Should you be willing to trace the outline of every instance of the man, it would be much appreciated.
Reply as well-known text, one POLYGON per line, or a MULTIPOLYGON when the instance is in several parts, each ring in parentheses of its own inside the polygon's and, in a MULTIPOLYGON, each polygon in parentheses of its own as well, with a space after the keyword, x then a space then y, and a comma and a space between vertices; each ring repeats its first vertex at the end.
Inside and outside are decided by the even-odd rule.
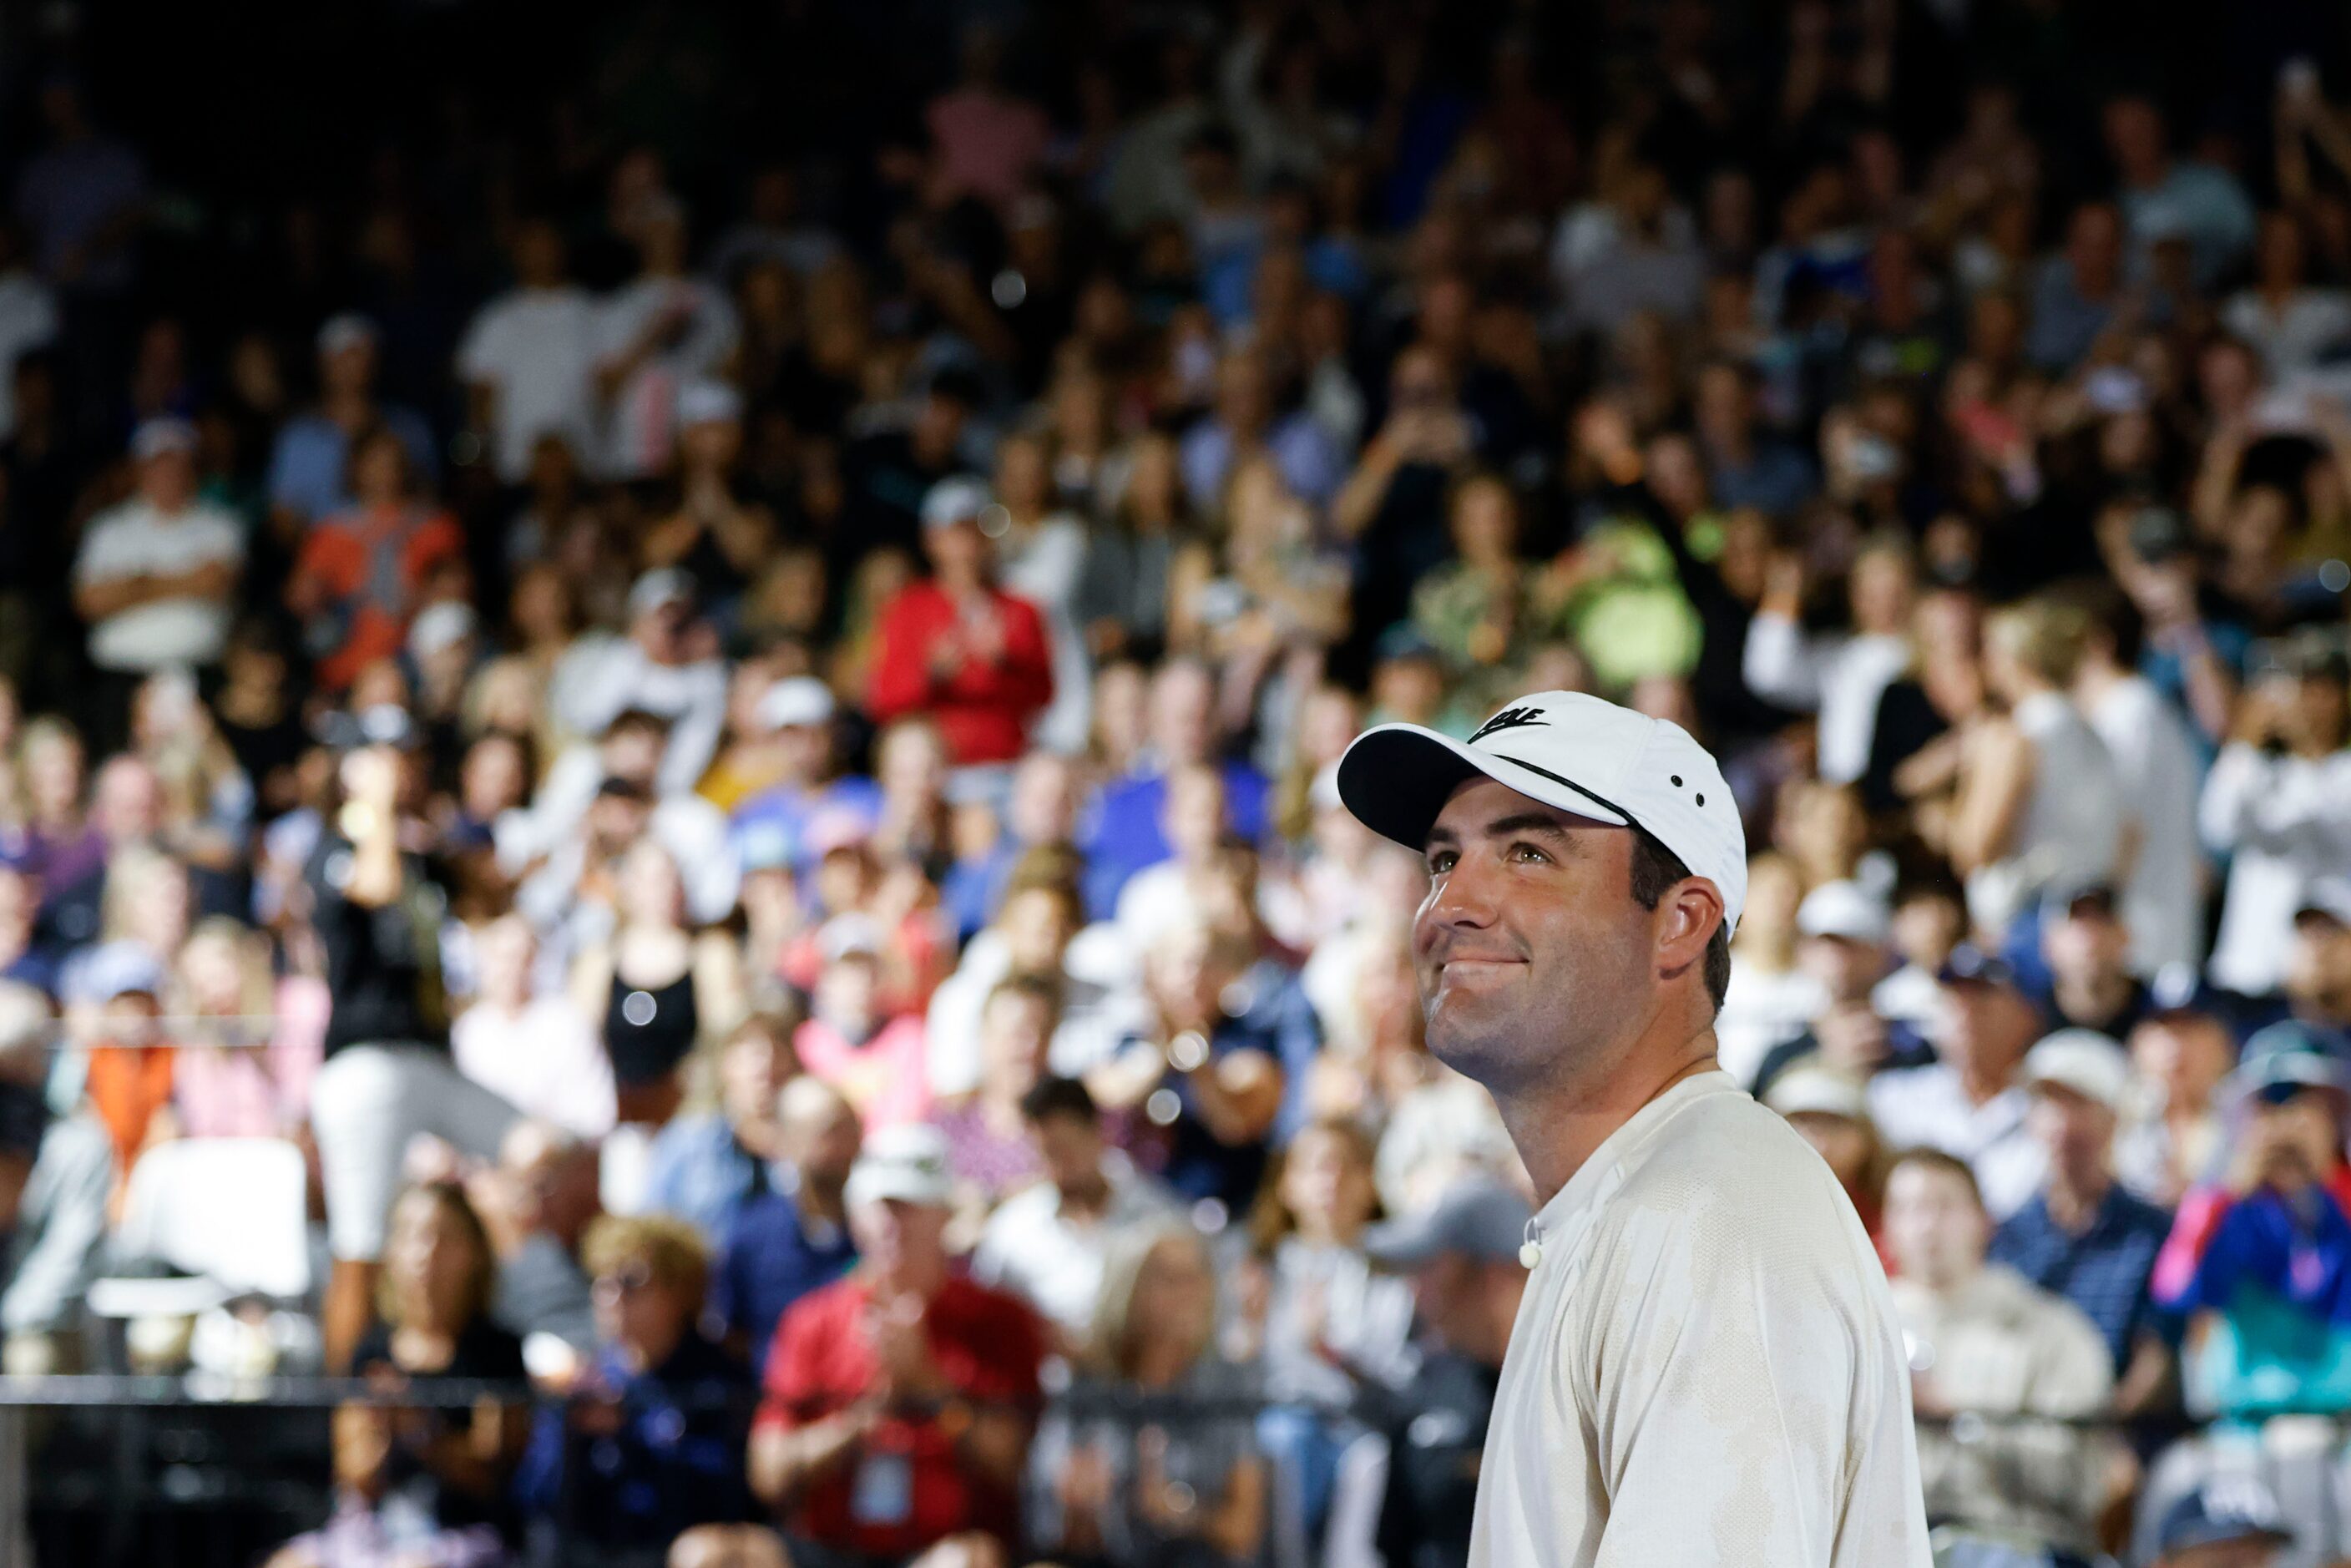
POLYGON ((977 480, 955 477, 934 486, 922 503, 923 547, 933 574, 903 589, 882 612, 867 705, 878 724, 917 714, 934 721, 956 765, 1010 763, 1025 751, 1029 727, 1052 696, 1053 682, 1046 628, 1037 607, 1003 591, 995 580, 993 543, 982 528, 983 515, 998 509, 977 480))
POLYGON ((1910 1022, 1881 1017, 1875 1001, 1876 988, 1890 970, 1891 916, 1883 901, 1854 882, 1823 883, 1804 897, 1797 911, 1799 968, 1820 984, 1824 1001, 1802 1033, 1767 1052, 1755 1074, 1751 1091, 1761 1099, 1782 1072, 1807 1061, 1863 1082, 1879 1071, 1925 1066, 1935 1060, 1932 1048, 1910 1022))
POLYGON ((503 483, 518 486, 528 478, 534 450, 544 436, 559 436, 583 463, 594 455, 593 370, 597 307, 586 291, 567 279, 564 239, 554 222, 536 217, 521 225, 513 241, 516 287, 482 307, 455 353, 455 370, 467 387, 471 424, 486 439, 496 472, 503 483))
POLYGON ((942 1241, 953 1190, 944 1141, 935 1128, 889 1128, 867 1141, 844 1193, 861 1260, 857 1272, 799 1301, 779 1323, 750 1445, 748 1469, 753 1495, 787 1518, 793 1562, 810 1563, 907 1559, 946 1539, 975 1531, 1008 1542, 1017 1532, 1018 1494, 1039 1396, 1042 1339, 1035 1316, 1019 1301, 954 1274, 942 1241))
POLYGON ((1167 1191, 1109 1149, 1095 1101, 1081 1080, 1050 1077, 1040 1080, 1022 1097, 1021 1112, 1047 1178, 1007 1198, 989 1217, 972 1258, 973 1277, 1021 1296, 1038 1309, 1072 1347, 1084 1343, 1101 1291, 1108 1249, 1115 1238, 1175 1209, 1167 1191))
POLYGON ((2234 1475, 2211 1479, 2176 1500, 2164 1513, 2155 1533, 2155 1553, 2149 1568, 2270 1568, 2295 1539, 2284 1527, 2277 1501, 2263 1484, 2252 1476, 2234 1475))
POLYGON ((378 329, 367 318, 346 312, 324 322, 316 337, 320 397, 317 408, 288 422, 280 432, 272 455, 267 486, 274 524, 284 540, 296 544, 309 523, 348 504, 346 473, 350 440, 381 423, 397 434, 423 479, 437 475, 437 446, 428 423, 413 409, 379 403, 374 390, 379 363, 378 329))
POLYGON ((2095 1327, 2074 1307, 1984 1259, 1991 1227, 1966 1163, 1940 1151, 1913 1149, 1897 1159, 1887 1179, 1885 1228, 1900 1270, 1892 1288, 1915 1376, 1913 1394, 1920 1418, 1938 1421, 1966 1412, 2003 1418, 1971 1435, 1932 1427, 1920 1432, 1917 1448, 1929 1519, 2018 1532, 2066 1550, 2091 1554, 2105 1447, 2082 1429, 2054 1424, 2102 1413, 2112 1384, 2111 1360, 2095 1327))
POLYGON ((654 785, 662 798, 690 795, 711 763, 725 725, 728 677, 709 627, 697 618, 698 586, 689 573, 671 567, 644 572, 632 587, 627 601, 628 634, 595 662, 592 677, 582 680, 574 710, 558 716, 567 729, 580 735, 601 735, 622 713, 638 709, 668 721, 671 727, 654 785))
POLYGON ((837 1090, 809 1074, 786 1083, 776 1103, 779 1155, 771 1180, 762 1180, 740 1204, 723 1236, 712 1284, 712 1306, 730 1343, 761 1372, 779 1319, 798 1300, 845 1273, 857 1258, 846 1224, 845 1185, 861 1146, 861 1129, 855 1112, 837 1090))
POLYGON ((1794 1133, 1715 1067, 1713 1021, 1729 975, 1728 943, 1746 892, 1745 842, 1736 804, 1713 758, 1678 727, 1577 693, 1544 692, 1513 701, 1462 742, 1412 726, 1382 726, 1357 738, 1340 761, 1341 798, 1374 831, 1426 852, 1431 883, 1412 931, 1431 1052, 1490 1091, 1541 1202, 1522 1254, 1533 1272, 1498 1393, 1480 1480, 1468 1562, 1487 1565, 1750 1562, 1924 1565, 1928 1560, 1900 1334, 1873 1247, 1832 1174, 1794 1133))
POLYGON ((2042 1031, 2040 1017, 2020 989, 2007 963, 1970 945, 1955 948, 1939 974, 1947 1017, 1938 1062, 1880 1075, 1870 1085, 1870 1113, 1889 1147, 1934 1147, 1959 1156, 1973 1166, 1986 1203, 1997 1221, 2014 1212, 2034 1190, 2043 1174, 2043 1155, 2023 1124, 2030 1096, 2016 1077, 2026 1049, 2042 1031))
POLYGON ((2281 984, 2293 1017, 2315 1027, 2351 1034, 2351 880, 2314 885, 2302 901, 2294 921, 2293 938, 2281 984))
POLYGON ((2046 1153, 2048 1175, 2040 1190, 1996 1230, 1989 1258, 2079 1308, 2105 1339, 2118 1383, 2116 1406, 2125 1415, 2135 1413, 2155 1395, 2168 1361, 2151 1301, 2149 1283, 2154 1263, 2171 1227, 2169 1213, 2124 1190, 2115 1180, 2112 1157, 2116 1128, 2131 1087, 2127 1059, 2116 1040, 2083 1030, 2064 1030, 2038 1042, 2025 1058, 2022 1079, 2032 1095, 2027 1128, 2046 1153))
POLYGON ((245 554, 245 528, 237 517, 197 495, 194 427, 175 418, 152 418, 140 425, 130 446, 138 478, 133 497, 92 518, 75 561, 74 608, 89 627, 89 655, 102 674, 89 716, 101 726, 93 742, 99 755, 113 750, 128 733, 128 705, 136 683, 162 668, 214 666, 223 655, 245 554))
POLYGON ((2129 934, 2131 967, 2141 976, 2153 976, 2168 964, 2194 965, 2204 951, 2201 859, 2196 841, 2197 791, 2199 765, 2186 717, 2137 669, 2143 641, 2141 618, 2130 612, 2119 592, 2103 586, 2085 595, 2089 632, 2070 694, 2113 758, 2127 810, 2137 826, 2135 849, 2120 896, 2121 917, 2129 934))
POLYGON ((583 1357, 593 1352, 597 1338, 590 1277, 580 1258, 580 1242, 601 1213, 597 1149, 551 1123, 517 1121, 501 1143, 497 1170, 481 1183, 486 1201, 477 1202, 499 1254, 497 1279, 490 1311, 494 1322, 518 1336, 549 1333, 583 1357))
POLYGON ((2047 969, 2047 990, 2035 997, 2043 1012, 2057 1025, 2090 1030, 2117 1040, 2126 1038, 2154 1005, 2149 989, 2130 969, 2131 935, 2121 915, 2119 894, 2113 885, 2099 883, 2043 904, 2040 942, 2041 957, 2047 969))
POLYGON ((1155 674, 1147 700, 1149 746, 1135 772, 1104 785, 1092 821, 1080 841, 1089 868, 1085 891, 1089 911, 1095 918, 1109 918, 1127 878, 1173 853, 1164 828, 1168 781, 1176 770, 1191 763, 1214 766, 1225 782, 1225 820, 1231 830, 1254 842, 1265 831, 1270 787, 1264 776, 1246 761, 1219 758, 1216 716, 1216 675, 1207 665, 1192 658, 1172 658, 1155 674))
POLYGON ((539 942, 527 920, 511 912, 485 923, 473 933, 476 998, 451 1025, 452 1049, 457 1066, 467 1077, 507 1100, 524 1114, 549 1121, 581 1137, 599 1138, 612 1130, 617 1113, 611 1062, 596 1028, 561 988, 540 995, 538 988, 539 942))
MULTIPOLYGON (((5 1371, 10 1375, 36 1375, 78 1369, 83 1295, 99 1270, 109 1231, 108 1207, 115 1179, 113 1152, 105 1127, 90 1115, 50 1118, 37 1082, 29 1082, 0 1079, 0 1334, 5 1334, 5 1371)), ((31 1071, 45 1066, 46 1058, 15 1046, 9 1054, 31 1071)))
POLYGON ((1354 1414, 1389 1440, 1387 1484, 1376 1536, 1380 1556, 1394 1568, 1467 1568, 1479 1459, 1512 1328, 1527 1287, 1528 1272, 1517 1255, 1531 1212, 1523 1197, 1487 1177, 1471 1177, 1458 1184, 1421 1215, 1377 1226, 1364 1239, 1366 1255, 1382 1269, 1408 1272, 1419 1316, 1431 1342, 1412 1380, 1397 1390, 1363 1381, 1354 1414))
POLYGON ((737 1026, 719 1054, 719 1108, 673 1118, 656 1137, 649 1158, 643 1207, 648 1211, 672 1214, 689 1220, 712 1242, 726 1235, 739 1208, 753 1195, 782 1180, 777 1166, 786 1156, 786 1140, 779 1117, 779 1093, 800 1071, 790 1042, 797 1019, 776 1014, 755 1014, 737 1026))
POLYGON ((688 214, 673 197, 656 193, 639 205, 632 236, 638 246, 641 270, 633 279, 604 298, 597 307, 591 373, 604 413, 604 447, 600 466, 613 480, 636 481, 657 477, 670 463, 675 445, 675 402, 680 388, 716 373, 734 350, 740 331, 733 308, 720 289, 687 274, 688 214))

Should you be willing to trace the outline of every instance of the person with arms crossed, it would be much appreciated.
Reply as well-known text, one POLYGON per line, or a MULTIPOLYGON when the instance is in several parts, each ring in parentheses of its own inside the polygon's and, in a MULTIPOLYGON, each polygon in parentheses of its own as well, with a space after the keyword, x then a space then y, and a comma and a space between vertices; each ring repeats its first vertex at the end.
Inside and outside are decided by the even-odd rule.
POLYGON ((1522 1253, 1531 1275, 1508 1347, 1482 1462, 1468 1559, 1471 1568, 1591 1568, 1727 1563, 1923 1568, 1929 1561, 1903 1349, 1883 1272, 1862 1225, 1824 1163, 1716 1066, 1713 1022, 1728 977, 1728 941, 1745 895, 1745 844, 1737 808, 1713 758, 1679 727, 1583 695, 1552 691, 1516 699, 1461 742, 1411 725, 1383 725, 1357 737, 1339 764, 1341 798, 1368 827, 1426 853, 1431 886, 1414 920, 1414 952, 1434 1055, 1489 1088, 1532 1179, 1539 1206, 1522 1253))

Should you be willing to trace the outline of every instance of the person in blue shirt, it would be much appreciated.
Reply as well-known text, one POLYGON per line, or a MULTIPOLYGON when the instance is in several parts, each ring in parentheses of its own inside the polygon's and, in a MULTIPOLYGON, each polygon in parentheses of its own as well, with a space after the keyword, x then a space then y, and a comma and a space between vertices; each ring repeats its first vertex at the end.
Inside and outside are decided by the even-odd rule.
POLYGON ((856 1249, 847 1228, 843 1192, 862 1142, 856 1113, 836 1089, 813 1076, 804 1075, 786 1085, 778 1101, 782 1157, 773 1182, 764 1182, 741 1201, 721 1239, 712 1292, 711 1313, 724 1327, 728 1346, 761 1375, 777 1324, 789 1306, 811 1291, 838 1279, 855 1264, 856 1249))
POLYGON ((1084 891, 1090 915, 1106 919, 1114 912, 1118 894, 1134 873, 1169 858, 1172 852, 1163 826, 1168 775, 1186 763, 1216 765, 1226 782, 1227 828, 1254 843, 1266 832, 1270 783, 1249 763, 1217 757, 1214 677, 1207 666, 1194 659, 1176 658, 1165 664, 1154 678, 1148 698, 1150 743, 1143 763, 1132 773, 1105 786, 1077 841, 1089 864, 1084 891))
POLYGON ((516 1487, 535 1533, 561 1531, 565 1563, 653 1568, 675 1536, 695 1524, 737 1522, 752 1517, 742 1468, 753 1402, 751 1384, 740 1363, 697 1331, 708 1281, 709 1253, 689 1226, 673 1218, 607 1218, 591 1228, 582 1249, 593 1283, 600 1347, 567 1404, 544 1404, 538 1413, 516 1487))
POLYGON ((674 1117, 654 1140, 648 1161, 643 1211, 673 1215, 687 1220, 713 1243, 725 1235, 737 1208, 755 1191, 776 1181, 773 1163, 782 1158, 782 1137, 777 1112, 779 1092, 800 1070, 790 1040, 796 1019, 759 1013, 736 1027, 720 1057, 720 1104, 717 1111, 674 1117))
POLYGON ((438 474, 438 447, 428 423, 412 409, 378 403, 374 390, 379 361, 378 332, 372 321, 347 312, 327 320, 317 336, 321 401, 316 408, 287 423, 280 433, 271 457, 267 483, 269 504, 282 534, 293 539, 316 518, 344 507, 350 499, 345 477, 350 441, 353 434, 381 423, 399 437, 420 475, 429 480, 438 474))
POLYGON ((2114 1358, 2118 1409, 2126 1415, 2141 1407, 2157 1392, 2169 1362, 2171 1333, 2151 1299, 2150 1276, 2172 1224, 2170 1213, 2126 1191, 2115 1180, 2112 1165, 2113 1138, 2130 1081, 2127 1057, 2116 1040, 2086 1030, 2068 1028, 2046 1037, 2027 1053, 2021 1076, 2033 1095, 2026 1124, 2047 1155, 2048 1172, 2042 1187, 1996 1230, 1988 1255, 2043 1289, 2067 1299, 2095 1324, 2114 1358))

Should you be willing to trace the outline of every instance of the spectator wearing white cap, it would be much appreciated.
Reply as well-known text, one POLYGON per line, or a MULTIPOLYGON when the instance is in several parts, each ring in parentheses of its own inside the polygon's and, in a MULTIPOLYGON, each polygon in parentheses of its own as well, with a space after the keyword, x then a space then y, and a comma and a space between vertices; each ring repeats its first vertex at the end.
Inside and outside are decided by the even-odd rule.
POLYGON ((937 724, 953 762, 962 767, 1015 761, 1026 748, 1029 728, 1054 690, 1049 640, 1037 607, 1003 591, 995 581, 989 526, 1002 532, 1000 510, 979 480, 957 477, 935 485, 923 502, 923 543, 934 573, 902 590, 883 611, 868 700, 873 717, 882 722, 921 714, 937 724))
POLYGON ((2113 1166, 2114 1134, 2131 1090, 2129 1059, 2116 1040, 2086 1030, 2066 1028, 2043 1038, 2026 1056, 2022 1077, 2033 1097, 2026 1125, 2047 1156, 2047 1176, 2038 1192, 1996 1229, 1988 1256, 2079 1308, 2105 1338, 2118 1378, 2116 1406, 2126 1416, 2145 1408, 2160 1385, 2170 1358, 2149 1292, 2154 1263, 2171 1228, 2171 1214, 2126 1191, 2116 1180, 2113 1166))
POLYGON ((697 786, 716 751, 726 721, 728 680, 711 630, 699 615, 700 587, 690 573, 671 566, 645 571, 632 585, 626 601, 627 636, 612 644, 597 662, 591 678, 580 681, 575 710, 560 716, 567 729, 580 735, 600 735, 624 710, 639 708, 669 720, 672 729, 658 773, 657 790, 664 796, 690 792, 697 786))
POLYGON ((726 382, 705 379, 686 383, 676 394, 676 507, 653 525, 641 548, 641 560, 652 567, 676 567, 692 573, 710 599, 729 610, 772 555, 776 542, 776 518, 766 506, 746 498, 740 471, 744 444, 742 396, 726 382))
POLYGON ((1803 1032, 1769 1051, 1756 1069, 1752 1092, 1763 1098, 1779 1074, 1802 1062, 1814 1061, 1859 1082, 1880 1071, 1926 1066, 1935 1060, 1932 1048, 1908 1022, 1881 1017, 1872 998, 1890 967, 1891 915, 1883 900, 1854 881, 1825 882, 1805 896, 1797 912, 1799 967, 1820 985, 1823 1001, 1803 1032))
POLYGON ((640 204, 632 235, 639 248, 641 269, 636 277, 603 300, 597 310, 593 377, 603 417, 602 470, 611 477, 626 481, 653 477, 668 465, 674 450, 676 400, 684 385, 717 372, 737 340, 738 324, 732 307, 719 289, 686 273, 688 216, 674 198, 657 194, 640 204))
POLYGON ((374 391, 379 361, 378 329, 366 317, 348 312, 328 319, 316 336, 320 400, 312 411, 288 421, 279 434, 271 459, 267 487, 273 519, 282 538, 295 542, 312 520, 345 507, 350 499, 346 480, 350 441, 377 423, 389 427, 400 439, 419 473, 429 479, 438 473, 438 452, 429 424, 414 410, 379 402, 374 391))
POLYGON ((75 610, 89 626, 89 655, 101 674, 91 716, 106 721, 96 737, 102 754, 123 736, 130 692, 139 680, 162 667, 214 665, 223 655, 246 552, 245 527, 234 514, 197 496, 196 431, 183 420, 159 416, 141 423, 131 443, 137 486, 131 497, 90 519, 78 553, 73 576, 75 610))
POLYGON ((1893 1261, 1883 1234, 1882 1206, 1886 1150, 1870 1116, 1864 1085, 1842 1072, 1811 1062, 1802 1062, 1781 1073, 1761 1098, 1768 1108, 1779 1113, 1827 1162, 1890 1272, 1893 1261))
POLYGON ((1043 1330, 1027 1305, 952 1271, 943 1241, 953 1189, 945 1141, 935 1129, 913 1124, 877 1132, 867 1139, 843 1191, 860 1263, 851 1277, 802 1297, 784 1314, 768 1358, 747 1461, 752 1493, 784 1516, 790 1534, 813 1543, 794 1560, 904 1561, 937 1542, 974 1530, 1008 1542, 1017 1527, 1018 1490, 1039 1399, 1043 1330))
POLYGON ((735 806, 731 813, 732 831, 739 842, 757 835, 774 835, 782 846, 784 863, 799 867, 805 860, 810 823, 820 816, 849 816, 867 824, 878 819, 882 791, 870 777, 843 771, 836 745, 837 702, 831 688, 813 675, 792 675, 773 682, 760 700, 754 717, 766 733, 761 755, 769 771, 762 785, 735 806))
POLYGON ((501 482, 520 486, 529 476, 535 445, 549 435, 563 440, 577 461, 593 457, 595 431, 592 371, 595 350, 596 306, 587 292, 567 277, 565 246, 559 227, 546 218, 533 218, 518 227, 511 248, 516 287, 488 302, 476 313, 456 351, 455 371, 467 388, 470 425, 487 443, 489 457, 501 482))
POLYGON ((880 970, 883 932, 869 916, 850 912, 836 915, 817 933, 820 965, 808 1018, 796 1031, 793 1043, 804 1069, 840 1090, 869 1129, 918 1122, 928 1116, 931 1102, 923 1017, 914 1011, 892 1015, 885 1009, 880 970))

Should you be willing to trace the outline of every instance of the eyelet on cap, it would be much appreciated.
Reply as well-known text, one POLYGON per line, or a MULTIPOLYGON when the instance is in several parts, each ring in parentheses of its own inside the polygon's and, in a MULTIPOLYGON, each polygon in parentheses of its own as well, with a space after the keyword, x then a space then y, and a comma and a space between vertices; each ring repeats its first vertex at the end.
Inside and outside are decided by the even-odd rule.
POLYGON ((1683 783, 1681 777, 1677 775, 1670 776, 1670 782, 1674 787, 1678 788, 1682 787, 1683 783))
POLYGON ((1705 805, 1705 796, 1701 793, 1695 796, 1695 803, 1701 808, 1705 805))

